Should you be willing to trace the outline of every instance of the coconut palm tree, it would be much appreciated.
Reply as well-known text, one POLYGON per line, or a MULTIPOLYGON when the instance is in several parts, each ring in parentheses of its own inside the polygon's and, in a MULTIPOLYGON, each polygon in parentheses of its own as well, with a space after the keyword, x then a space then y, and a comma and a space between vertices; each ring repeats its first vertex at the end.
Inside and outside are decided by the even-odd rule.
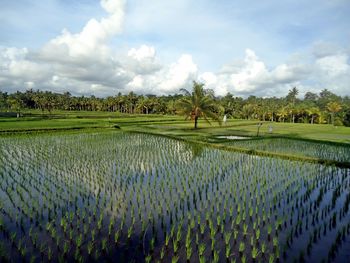
POLYGON ((307 109, 306 110, 307 113, 310 117, 311 115, 311 124, 314 124, 314 121, 317 116, 320 116, 320 109, 316 106, 312 107, 311 107, 307 109))
POLYGON ((177 106, 179 113, 186 116, 186 119, 191 118, 189 119, 194 120, 194 128, 196 129, 198 126, 198 119, 202 117, 210 124, 209 118, 216 120, 221 126, 221 119, 217 113, 220 110, 215 102, 212 94, 203 89, 204 84, 193 81, 193 89, 192 93, 191 93, 185 89, 182 89, 186 96, 178 101, 177 106))
POLYGON ((342 108, 340 104, 338 102, 334 101, 333 102, 329 102, 326 107, 327 107, 327 109, 331 114, 332 125, 334 125, 334 118, 335 114, 341 110, 342 108))
POLYGON ((17 118, 19 118, 21 110, 22 109, 24 105, 23 102, 18 94, 19 94, 18 91, 17 93, 7 99, 7 103, 9 104, 11 109, 15 110, 17 114, 17 118))
POLYGON ((286 117, 288 116, 288 111, 287 107, 283 107, 279 109, 277 114, 279 117, 279 121, 281 121, 281 119, 284 123, 286 117))

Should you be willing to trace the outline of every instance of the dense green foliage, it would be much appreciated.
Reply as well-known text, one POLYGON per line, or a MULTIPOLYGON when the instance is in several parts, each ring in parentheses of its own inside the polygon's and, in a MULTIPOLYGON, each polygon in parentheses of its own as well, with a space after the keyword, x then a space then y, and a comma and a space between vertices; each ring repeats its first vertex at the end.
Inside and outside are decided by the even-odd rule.
POLYGON ((326 261, 345 262, 347 258, 347 245, 350 233, 349 211, 350 207, 350 169, 342 169, 315 164, 255 156, 212 149, 155 136, 117 132, 96 132, 85 134, 23 135, 0 138, 0 260, 22 262, 50 261, 67 262, 151 262, 159 260, 167 262, 221 262, 235 260, 239 262, 317 262, 326 261))
MULTIPOLYGON (((349 117, 350 103, 349 96, 341 97, 325 89, 318 94, 310 92, 306 93, 303 99, 298 99, 298 89, 292 88, 286 97, 278 98, 274 97, 270 98, 262 98, 251 96, 245 99, 228 94, 223 97, 214 97, 213 91, 205 91, 212 94, 217 106, 221 106, 222 110, 221 115, 225 114, 229 117, 235 118, 254 119, 264 121, 266 120, 278 122, 327 123, 332 123, 335 125, 350 125, 349 117)), ((104 111, 134 114, 176 114, 180 109, 176 108, 177 103, 186 97, 186 95, 178 94, 166 96, 144 95, 138 95, 132 92, 128 94, 124 94, 119 93, 115 96, 109 96, 105 98, 74 96, 67 92, 63 94, 39 91, 28 90, 25 92, 18 92, 11 94, 4 92, 0 92, 0 110, 3 112, 16 112, 20 113, 24 109, 39 109, 43 112, 51 113, 53 110, 104 111)))

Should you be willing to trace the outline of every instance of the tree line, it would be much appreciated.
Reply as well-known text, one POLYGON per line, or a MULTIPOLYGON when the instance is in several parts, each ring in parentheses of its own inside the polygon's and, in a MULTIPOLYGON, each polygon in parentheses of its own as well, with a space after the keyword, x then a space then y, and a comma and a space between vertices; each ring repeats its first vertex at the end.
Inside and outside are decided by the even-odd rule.
MULTIPOLYGON (((298 89, 294 86, 285 97, 263 97, 251 96, 244 98, 229 93, 224 96, 215 96, 213 90, 203 89, 206 95, 211 97, 217 107, 213 107, 213 112, 220 116, 226 115, 229 118, 237 118, 254 120, 282 122, 292 122, 329 124, 350 126, 350 96, 339 96, 326 89, 322 90, 320 93, 306 92, 303 98, 298 98, 298 89)), ((126 94, 119 93, 114 96, 110 96, 103 98, 92 96, 74 96, 67 92, 62 94, 49 91, 43 91, 30 89, 23 92, 18 91, 14 93, 0 92, 0 110, 3 112, 15 112, 19 115, 23 109, 38 109, 45 113, 51 114, 53 110, 84 111, 102 111, 117 112, 131 114, 177 114, 181 112, 179 106, 184 99, 190 98, 190 94, 179 92, 181 93, 165 96, 157 96, 152 94, 144 95, 138 95, 133 92, 126 94)), ((195 81, 193 85, 199 85, 195 81)))

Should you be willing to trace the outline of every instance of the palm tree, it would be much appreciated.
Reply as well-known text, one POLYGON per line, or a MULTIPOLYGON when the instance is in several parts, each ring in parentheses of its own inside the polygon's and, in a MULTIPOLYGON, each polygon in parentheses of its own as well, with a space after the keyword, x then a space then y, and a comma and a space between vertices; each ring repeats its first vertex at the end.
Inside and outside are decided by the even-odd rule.
POLYGON ((316 106, 312 107, 311 107, 307 109, 306 110, 307 114, 311 116, 311 124, 314 124, 314 121, 316 117, 320 115, 320 109, 316 106))
POLYGON ((333 101, 334 102, 329 102, 326 107, 327 107, 327 110, 331 113, 331 117, 333 126, 334 126, 334 118, 335 114, 341 110, 342 109, 341 105, 337 102, 333 101))
POLYGON ((287 102, 291 103, 293 105, 295 104, 297 99, 296 96, 297 96, 299 92, 297 88, 295 87, 291 89, 286 97, 287 102))
POLYGON ((12 96, 7 99, 7 103, 9 104, 11 109, 15 110, 17 114, 17 118, 21 117, 20 116, 21 109, 22 109, 24 105, 23 102, 18 95, 18 91, 17 94, 16 94, 12 96))
POLYGON ((186 116, 186 119, 191 118, 191 120, 194 120, 194 128, 196 129, 198 125, 198 119, 202 117, 210 124, 209 118, 216 120, 221 126, 221 119, 217 113, 219 109, 211 93, 208 94, 203 88, 204 84, 193 81, 193 89, 192 93, 191 93, 185 89, 182 89, 186 96, 178 101, 177 106, 179 113, 186 116))
POLYGON ((284 122, 286 117, 288 116, 288 112, 289 112, 287 108, 288 107, 282 107, 284 108, 280 108, 277 114, 279 117, 279 121, 283 120, 282 121, 284 122))
POLYGON ((245 104, 242 108, 242 114, 243 114, 245 118, 249 119, 253 117, 254 118, 256 117, 254 116, 256 112, 257 106, 257 105, 252 103, 249 103, 245 104))
POLYGON ((289 112, 291 116, 290 122, 295 122, 295 118, 296 112, 295 105, 297 100, 296 96, 297 96, 299 92, 297 88, 295 87, 291 89, 286 97, 286 100, 288 103, 289 112))
POLYGON ((126 97, 127 102, 129 107, 128 108, 129 114, 133 114, 137 103, 138 98, 136 94, 135 93, 131 91, 126 97))

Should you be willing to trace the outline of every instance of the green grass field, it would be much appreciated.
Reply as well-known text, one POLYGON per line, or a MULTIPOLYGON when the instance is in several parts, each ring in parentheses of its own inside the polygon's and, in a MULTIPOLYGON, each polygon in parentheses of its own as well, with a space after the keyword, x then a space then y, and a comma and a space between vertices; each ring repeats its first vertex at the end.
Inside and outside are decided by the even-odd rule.
MULTIPOLYGON (((215 121, 210 124, 201 119, 199 123, 199 129, 193 130, 193 122, 186 120, 180 116, 164 115, 134 115, 106 112, 59 111, 55 111, 50 115, 42 115, 40 111, 28 111, 24 113, 24 117, 17 118, 13 117, 0 117, 0 134, 18 132, 48 130, 60 130, 102 128, 113 128, 116 126, 128 131, 144 131, 183 138, 189 138, 193 140, 203 140, 207 141, 218 136, 232 135, 245 136, 257 136, 257 121, 229 119, 226 125, 220 126, 215 121)), ((282 136, 334 142, 350 143, 350 128, 328 125, 293 123, 276 123, 264 122, 260 129, 259 133, 260 137, 282 136), (273 132, 269 133, 269 126, 272 126, 273 132)))

